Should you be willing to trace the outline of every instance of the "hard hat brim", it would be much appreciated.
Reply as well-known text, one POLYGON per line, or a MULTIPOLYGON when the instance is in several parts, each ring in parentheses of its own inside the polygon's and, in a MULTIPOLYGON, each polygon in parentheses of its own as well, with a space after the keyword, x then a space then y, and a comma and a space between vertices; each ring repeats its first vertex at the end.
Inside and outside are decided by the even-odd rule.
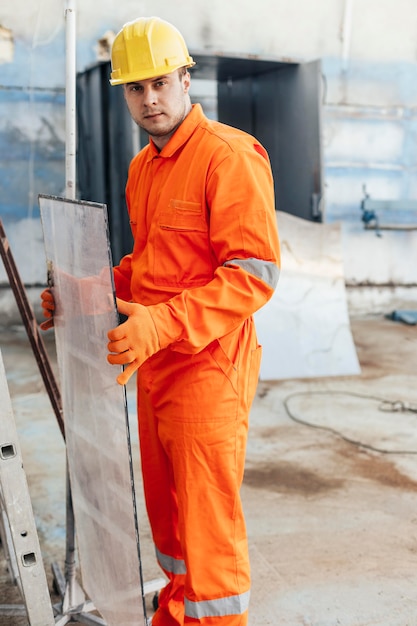
POLYGON ((117 76, 117 70, 112 72, 109 81, 112 86, 132 83, 150 79, 165 75, 171 74, 182 67, 189 69, 197 64, 190 56, 188 64, 180 64, 177 66, 164 67, 154 68, 146 72, 132 72, 129 74, 125 74, 119 78, 117 76))

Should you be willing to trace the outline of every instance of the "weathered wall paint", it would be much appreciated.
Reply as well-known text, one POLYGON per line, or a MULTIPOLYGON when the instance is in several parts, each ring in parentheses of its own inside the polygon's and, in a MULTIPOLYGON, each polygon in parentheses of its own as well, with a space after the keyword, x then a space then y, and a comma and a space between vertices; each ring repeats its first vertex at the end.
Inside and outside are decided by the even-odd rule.
POLYGON ((12 33, 9 29, 5 28, 0 25, 0 63, 10 63, 13 61, 14 51, 14 43, 12 33))
MULTIPOLYGON (((213 0, 208 4, 202 0, 177 0, 174 4, 168 1, 104 0, 99 5, 92 0, 84 0, 77 5, 77 66, 80 71, 97 60, 100 48, 98 42, 108 31, 116 32, 123 24, 139 15, 158 15, 173 22, 183 33, 191 50, 228 53, 304 61, 321 58, 323 69, 323 131, 326 220, 343 222, 346 279, 348 283, 417 284, 410 262, 416 267, 412 251, 417 248, 416 233, 391 233, 380 238, 362 229, 360 209, 364 183, 370 195, 384 199, 417 198, 416 164, 417 160, 417 58, 415 0, 316 0, 259 0, 255 3, 248 0, 213 0)), ((0 211, 23 278, 28 283, 42 283, 45 279, 44 256, 37 204, 37 193, 62 194, 64 189, 65 95, 65 38, 64 3, 56 0, 2 0, 0 13, 0 211)), ((0 267, 0 282, 6 279, 0 267)))

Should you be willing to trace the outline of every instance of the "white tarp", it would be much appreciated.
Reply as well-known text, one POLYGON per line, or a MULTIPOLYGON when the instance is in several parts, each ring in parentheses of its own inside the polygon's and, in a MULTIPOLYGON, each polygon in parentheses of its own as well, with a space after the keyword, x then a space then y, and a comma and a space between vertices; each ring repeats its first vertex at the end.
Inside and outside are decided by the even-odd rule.
POLYGON ((346 296, 342 255, 340 226, 336 224, 318 224, 278 211, 277 220, 281 242, 282 266, 278 286, 270 302, 255 315, 259 340, 263 347, 263 358, 261 366, 261 380, 271 380, 348 375, 360 374, 360 367, 351 333, 346 296))
POLYGON ((40 204, 48 268, 52 272, 56 305, 55 330, 62 395, 69 471, 83 588, 109 626, 132 626, 145 624, 135 497, 125 390, 114 381, 120 370, 107 362, 107 331, 118 324, 115 302, 108 238, 106 206, 97 204, 40 195, 40 204))

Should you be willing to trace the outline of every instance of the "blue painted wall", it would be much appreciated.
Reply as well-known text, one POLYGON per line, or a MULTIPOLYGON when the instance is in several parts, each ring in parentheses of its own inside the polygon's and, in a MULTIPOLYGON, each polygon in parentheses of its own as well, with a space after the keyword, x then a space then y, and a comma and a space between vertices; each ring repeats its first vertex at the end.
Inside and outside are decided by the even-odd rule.
MULTIPOLYGON (((327 221, 356 219, 364 185, 372 198, 397 200, 417 199, 416 167, 417 163, 417 64, 405 62, 390 63, 357 61, 352 61, 344 72, 340 60, 323 59, 323 70, 325 81, 323 117, 323 136, 326 191, 326 217, 327 221)), ((397 215, 399 222, 417 218, 405 213, 397 215)))

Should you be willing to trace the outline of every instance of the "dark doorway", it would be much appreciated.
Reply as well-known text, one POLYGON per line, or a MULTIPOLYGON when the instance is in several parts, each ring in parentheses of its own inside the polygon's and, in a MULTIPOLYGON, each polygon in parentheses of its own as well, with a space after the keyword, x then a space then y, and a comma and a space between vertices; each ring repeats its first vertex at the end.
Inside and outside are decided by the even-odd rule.
MULTIPOLYGON (((256 136, 269 152, 274 176, 277 209, 310 220, 321 221, 323 217, 322 194, 321 101, 321 62, 298 63, 195 53, 191 54, 197 63, 191 74, 197 79, 217 81, 217 116, 220 121, 240 128, 256 136)), ((124 189, 130 160, 146 140, 132 123, 124 101, 122 89, 109 86, 110 64, 106 61, 89 68, 77 76, 78 99, 78 182, 80 199, 106 203, 109 211, 109 222, 113 259, 117 263, 122 255, 131 251, 132 241, 124 197, 124 189)))

